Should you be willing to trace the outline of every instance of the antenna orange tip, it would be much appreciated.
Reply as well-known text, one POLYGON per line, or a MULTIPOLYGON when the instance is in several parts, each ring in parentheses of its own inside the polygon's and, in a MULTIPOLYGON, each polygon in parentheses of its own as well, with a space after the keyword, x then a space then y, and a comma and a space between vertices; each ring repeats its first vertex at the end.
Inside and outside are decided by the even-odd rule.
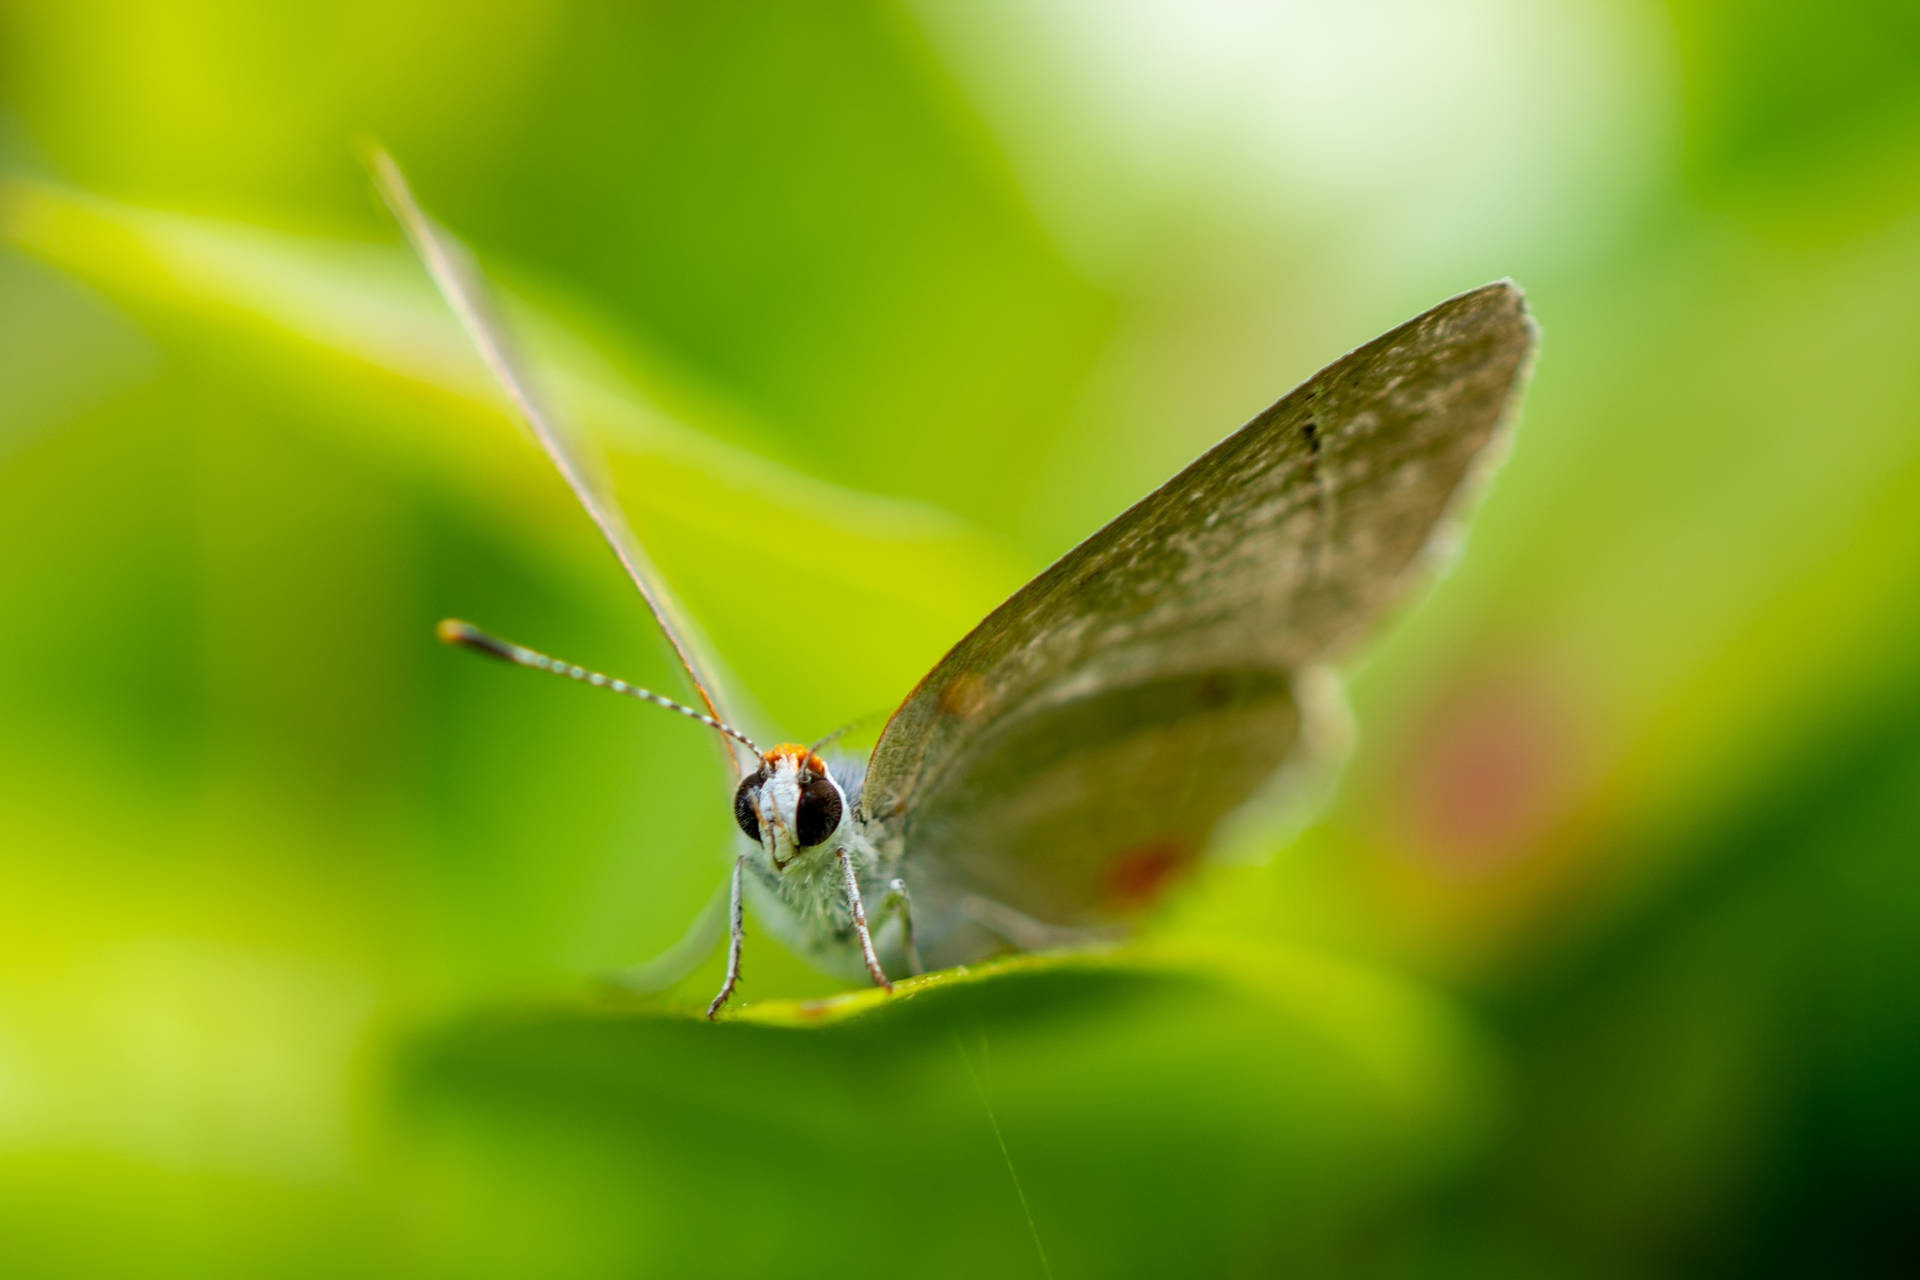
POLYGON ((458 619, 447 618, 441 620, 436 626, 435 631, 439 640, 448 644, 466 644, 474 638, 475 630, 472 626, 458 619))

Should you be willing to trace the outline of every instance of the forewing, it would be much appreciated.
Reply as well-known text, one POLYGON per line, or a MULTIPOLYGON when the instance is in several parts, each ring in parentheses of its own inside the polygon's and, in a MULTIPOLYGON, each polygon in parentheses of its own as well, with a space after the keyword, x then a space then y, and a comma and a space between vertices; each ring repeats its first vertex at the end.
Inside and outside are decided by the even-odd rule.
POLYGON ((1503 281, 1448 300, 1324 369, 1037 576, 953 648, 898 709, 873 750, 860 805, 887 838, 903 840, 916 896, 952 904, 974 894, 1054 924, 1098 925, 1142 904, 1203 849, 1216 824, 1271 776, 1298 739, 1302 720, 1292 675, 1352 639, 1403 591, 1425 547, 1500 432, 1535 336, 1518 288, 1503 281))
MULTIPOLYGON (((425 214, 396 163, 383 149, 372 148, 366 157, 375 185, 503 391, 609 545, 645 603, 708 712, 719 721, 733 723, 721 706, 721 693, 711 665, 698 656, 690 627, 684 622, 671 595, 621 513, 600 469, 590 465, 588 453, 566 432, 536 394, 533 383, 516 358, 478 268, 459 241, 425 214)), ((736 779, 740 770, 732 747, 722 738, 720 746, 736 779)))

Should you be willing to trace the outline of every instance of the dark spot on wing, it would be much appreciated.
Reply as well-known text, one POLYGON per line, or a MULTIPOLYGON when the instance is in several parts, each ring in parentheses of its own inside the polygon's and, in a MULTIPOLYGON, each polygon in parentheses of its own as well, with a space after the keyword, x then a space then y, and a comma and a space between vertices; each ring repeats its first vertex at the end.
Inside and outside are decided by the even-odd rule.
POLYGON ((1306 577, 1317 580, 1322 577, 1325 558, 1332 536, 1333 498, 1328 475, 1320 469, 1321 439, 1315 419, 1309 416, 1301 425, 1301 434, 1307 446, 1306 474, 1315 491, 1320 517, 1313 541, 1308 544, 1306 558, 1306 577))
POLYGON ((1216 671, 1207 673, 1200 677, 1195 693, 1196 706, 1206 710, 1214 710, 1229 705, 1236 697, 1236 683, 1228 674, 1216 671))

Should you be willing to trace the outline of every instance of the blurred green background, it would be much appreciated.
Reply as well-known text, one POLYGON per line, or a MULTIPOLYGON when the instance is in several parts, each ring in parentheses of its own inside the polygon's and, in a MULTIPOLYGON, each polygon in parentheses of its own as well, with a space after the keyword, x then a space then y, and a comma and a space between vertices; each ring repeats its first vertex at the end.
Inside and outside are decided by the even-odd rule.
POLYGON ((1920 12, 1907 0, 1799 7, 1707 1, 1301 5, 915 2, 810 6, 9 1, 0 23, 0 1103, 0 1266, 9 1275, 1622 1275, 1899 1273, 1920 1184, 1920 12), (777 999, 836 989, 750 936, 746 1019, 712 1028, 683 1016, 714 984, 710 965, 658 1012, 596 1001, 589 977, 664 948, 721 878, 730 824, 711 751, 684 723, 440 649, 430 628, 445 613, 669 690, 676 676, 604 548, 509 421, 353 159, 358 137, 379 136, 500 283, 558 399, 604 443, 633 521, 777 733, 806 737, 890 704, 1004 592, 1323 363, 1449 294, 1509 274, 1526 286, 1545 337, 1519 435, 1454 571, 1350 668, 1360 734, 1337 795, 1300 831, 1255 830, 1157 917, 1138 952, 1014 969, 820 1026, 780 1026, 777 999))

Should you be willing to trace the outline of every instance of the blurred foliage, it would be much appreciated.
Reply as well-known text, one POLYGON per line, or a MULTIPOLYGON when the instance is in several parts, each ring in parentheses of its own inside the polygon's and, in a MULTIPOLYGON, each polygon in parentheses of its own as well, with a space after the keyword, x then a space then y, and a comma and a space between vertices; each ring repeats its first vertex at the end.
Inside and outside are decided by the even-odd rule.
POLYGON ((1707 0, 1334 6, 883 3, 816 8, 547 3, 281 6, 15 1, 0 17, 0 567, 0 872, 0 1229, 10 1274, 1504 1274, 1899 1273, 1920 1174, 1920 395, 1920 18, 1896 0, 1811 10, 1707 0), (711 965, 659 1009, 597 1000, 588 977, 665 947, 720 880, 729 821, 708 751, 682 724, 466 660, 431 643, 432 621, 456 613, 602 669, 672 688, 674 672, 608 557, 505 417, 352 160, 363 134, 381 137, 499 281, 559 400, 604 443, 635 523, 775 732, 807 736, 888 705, 998 596, 1316 367, 1447 294, 1505 274, 1527 286, 1545 341, 1517 442, 1452 573, 1351 668, 1361 738, 1337 797, 1294 839, 1253 831, 1128 948, 929 979, 904 999, 849 996, 753 937, 741 1018, 714 1028, 682 1014, 714 985, 711 965))

